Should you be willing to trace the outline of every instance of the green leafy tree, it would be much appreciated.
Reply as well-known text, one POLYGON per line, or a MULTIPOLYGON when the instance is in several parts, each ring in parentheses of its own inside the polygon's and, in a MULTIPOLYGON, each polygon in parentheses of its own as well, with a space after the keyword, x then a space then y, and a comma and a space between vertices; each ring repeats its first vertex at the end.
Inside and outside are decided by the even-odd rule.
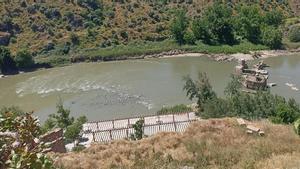
POLYGON ((24 49, 23 49, 19 51, 18 51, 14 59, 18 68, 29 68, 33 67, 34 63, 34 62, 33 58, 31 54, 28 50, 24 49))
POLYGON ((189 76, 184 77, 185 84, 183 89, 187 92, 187 96, 188 96, 190 100, 197 99, 197 104, 199 108, 200 112, 204 110, 203 105, 209 100, 216 98, 216 93, 212 90, 212 86, 210 85, 209 80, 206 74, 207 73, 199 73, 198 76, 198 80, 195 81, 189 76))
POLYGON ((297 112, 295 111, 290 107, 286 104, 280 103, 282 104, 277 105, 276 108, 276 112, 275 116, 271 118, 274 123, 279 123, 290 124, 294 122, 299 118, 300 112, 297 112))
POLYGON ((65 132, 64 135, 65 138, 67 142, 72 142, 78 138, 83 126, 83 124, 87 122, 87 118, 84 116, 79 117, 77 120, 75 120, 77 121, 67 127, 65 132))
POLYGON ((74 122, 74 118, 72 117, 70 117, 70 110, 64 108, 62 100, 59 100, 59 101, 56 106, 57 110, 57 112, 56 113, 51 115, 50 117, 54 119, 55 119, 57 126, 58 127, 65 129, 66 128, 74 122))
POLYGON ((16 73, 18 71, 16 65, 15 61, 12 59, 11 54, 8 48, 6 48, 2 46, 0 46, 0 67, 1 71, 3 74, 10 73, 16 73))
POLYGON ((262 36, 261 34, 262 43, 267 46, 271 48, 272 49, 277 49, 281 48, 282 44, 283 33, 278 29, 272 26, 267 26, 262 29, 262 36))
POLYGON ((141 140, 143 138, 144 134, 143 128, 144 124, 144 119, 139 119, 134 125, 133 123, 134 132, 135 133, 131 135, 131 139, 134 140, 141 140))
POLYGON ((264 20, 263 14, 259 7, 254 5, 250 6, 245 6, 247 5, 243 6, 240 6, 237 11, 237 15, 235 17, 235 28, 237 35, 243 37, 241 38, 246 39, 249 41, 253 43, 260 43, 261 25, 264 20))
POLYGON ((267 11, 264 18, 264 22, 268 25, 276 27, 279 27, 284 21, 284 16, 282 12, 278 10, 272 10, 268 12, 267 11))
POLYGON ((232 16, 232 10, 228 7, 225 5, 216 3, 212 6, 207 8, 204 12, 202 18, 194 20, 192 24, 192 30, 196 38, 196 39, 200 40, 204 43, 209 44, 233 44, 236 42, 234 34, 234 30, 232 16))
POLYGON ((300 42, 300 26, 294 26, 289 30, 288 35, 288 37, 291 42, 300 42))
POLYGON ((231 76, 231 80, 227 85, 224 92, 227 96, 230 96, 238 94, 240 89, 241 89, 242 85, 241 87, 241 82, 239 81, 241 81, 240 77, 232 74, 231 76))
POLYGON ((170 29, 175 39, 180 45, 184 44, 184 37, 186 30, 188 26, 188 21, 186 17, 186 12, 184 10, 180 10, 176 13, 176 17, 173 20, 171 24, 171 28, 170 29))
POLYGON ((208 44, 213 44, 214 38, 211 31, 209 27, 210 27, 209 22, 208 20, 201 19, 197 19, 192 22, 192 30, 194 35, 197 40, 201 40, 203 43, 208 44))
POLYGON ((220 118, 227 117, 231 116, 230 112, 230 108, 229 105, 226 100, 219 98, 213 98, 215 99, 208 100, 204 105, 204 110, 201 114, 201 118, 220 118))
POLYGON ((187 31, 184 35, 184 42, 191 45, 195 45, 196 39, 193 33, 188 31, 188 33, 187 31))

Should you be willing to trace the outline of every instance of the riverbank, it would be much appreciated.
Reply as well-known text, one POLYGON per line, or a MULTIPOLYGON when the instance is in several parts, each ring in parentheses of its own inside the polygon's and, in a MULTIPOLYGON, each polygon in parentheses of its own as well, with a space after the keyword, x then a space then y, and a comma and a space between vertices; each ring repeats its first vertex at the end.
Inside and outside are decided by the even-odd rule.
POLYGON ((185 57, 196 57, 205 56, 210 58, 216 61, 232 61, 242 59, 249 60, 287 55, 299 53, 299 50, 271 50, 267 47, 262 45, 253 44, 248 42, 245 42, 231 46, 227 45, 220 45, 216 46, 208 45, 200 43, 196 45, 178 45, 176 42, 169 40, 166 41, 158 42, 142 42, 140 43, 136 42, 130 43, 127 45, 121 45, 112 47, 104 48, 81 49, 77 49, 73 51, 66 55, 60 54, 59 55, 59 51, 54 51, 47 53, 49 54, 40 55, 35 58, 37 64, 42 65, 48 65, 51 67, 62 66, 74 63, 85 62, 100 62, 124 60, 144 59, 155 58, 185 57))
POLYGON ((44 65, 49 65, 53 67, 60 66, 72 63, 85 62, 95 62, 125 60, 137 59, 152 58, 157 58, 161 57, 165 55, 169 56, 182 54, 193 53, 214 55, 217 54, 222 54, 226 55, 240 53, 248 53, 252 51, 268 50, 269 48, 265 46, 261 45, 254 44, 247 42, 242 42, 242 43, 230 46, 228 45, 220 45, 214 46, 201 43, 194 45, 178 45, 175 41, 171 40, 165 40, 167 41, 155 42, 133 42, 126 45, 120 45, 112 47, 103 48, 81 49, 74 49, 68 54, 62 54, 59 49, 51 51, 46 54, 41 54, 34 58, 38 64, 44 65))
POLYGON ((160 54, 148 56, 145 58, 164 58, 183 57, 200 57, 202 56, 210 58, 215 61, 219 61, 223 62, 224 61, 237 61, 242 59, 247 61, 251 60, 260 59, 264 59, 272 57, 285 56, 292 55, 300 53, 299 51, 295 50, 263 50, 259 51, 250 51, 249 53, 245 53, 225 54, 213 54, 199 53, 195 53, 183 52, 183 51, 176 53, 177 52, 172 52, 164 54, 160 54))

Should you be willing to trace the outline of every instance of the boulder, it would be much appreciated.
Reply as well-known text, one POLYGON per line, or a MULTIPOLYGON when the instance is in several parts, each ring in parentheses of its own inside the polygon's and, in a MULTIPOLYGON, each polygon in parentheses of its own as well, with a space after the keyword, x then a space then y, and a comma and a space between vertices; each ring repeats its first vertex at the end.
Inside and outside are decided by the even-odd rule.
POLYGON ((10 37, 11 39, 11 34, 6 32, 0 32, 0 45, 4 45, 5 46, 9 45, 10 37))

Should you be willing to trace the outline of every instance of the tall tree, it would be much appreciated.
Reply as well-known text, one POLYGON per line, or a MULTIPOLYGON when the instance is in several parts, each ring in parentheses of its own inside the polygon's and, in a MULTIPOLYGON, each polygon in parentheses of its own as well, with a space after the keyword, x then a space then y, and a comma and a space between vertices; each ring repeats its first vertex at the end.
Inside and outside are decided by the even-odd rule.
POLYGON ((0 68, 2 73, 5 74, 14 74, 18 72, 18 70, 16 66, 16 64, 12 58, 9 49, 2 46, 0 46, 0 68))
POLYGON ((176 16, 173 20, 171 24, 171 31, 175 39, 180 45, 184 44, 184 37, 186 30, 188 26, 188 19, 186 17, 186 12, 183 10, 179 10, 176 14, 176 16))
POLYGON ((198 75, 198 80, 195 81, 189 76, 184 77, 185 84, 183 89, 186 90, 188 96, 190 100, 197 99, 197 103, 200 111, 203 111, 203 105, 209 100, 216 98, 216 94, 212 89, 212 87, 206 74, 207 73, 201 73, 201 71, 198 75))

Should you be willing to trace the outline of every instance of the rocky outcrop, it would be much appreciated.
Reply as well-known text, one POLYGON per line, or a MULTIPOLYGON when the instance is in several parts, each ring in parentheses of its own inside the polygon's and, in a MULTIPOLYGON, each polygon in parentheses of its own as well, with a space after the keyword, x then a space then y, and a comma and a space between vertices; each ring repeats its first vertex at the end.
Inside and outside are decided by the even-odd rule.
POLYGON ((11 34, 6 32, 0 32, 0 45, 4 45, 5 46, 9 45, 10 40, 11 36, 11 34))

